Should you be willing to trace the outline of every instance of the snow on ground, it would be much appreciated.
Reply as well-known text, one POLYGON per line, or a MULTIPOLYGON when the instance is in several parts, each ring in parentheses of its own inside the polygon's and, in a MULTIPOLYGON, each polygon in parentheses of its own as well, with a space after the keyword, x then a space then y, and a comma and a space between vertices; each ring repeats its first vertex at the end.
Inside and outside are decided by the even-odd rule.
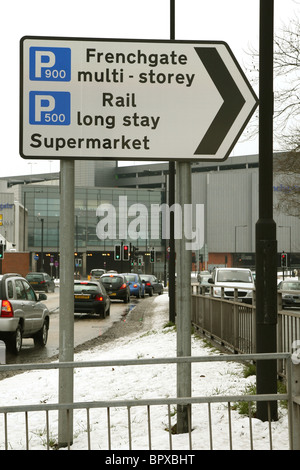
MULTIPOLYGON (((74 401, 117 400, 168 397, 176 397, 176 365, 151 365, 76 369, 74 373, 74 401)), ((84 352, 75 355, 75 360, 80 361, 170 357, 176 357, 176 333, 174 328, 163 328, 168 319, 168 296, 165 294, 154 298, 155 313, 152 326, 149 331, 120 338, 84 352)), ((254 381, 253 377, 243 378, 243 367, 240 363, 224 362, 192 364, 192 396, 235 395, 243 393, 254 381)), ((41 370, 24 373, 1 381, 0 394, 0 405, 54 403, 58 402, 58 371, 45 371, 41 370)), ((193 450, 210 448, 208 404, 193 405, 192 431, 192 446, 193 450)), ((168 413, 167 406, 153 406, 151 410, 151 434, 153 450, 169 450, 168 413)), ((214 449, 229 449, 228 410, 226 404, 212 404, 212 432, 214 449)), ((107 409, 91 409, 90 413, 91 449, 108 450, 107 425, 107 409)), ((127 408, 111 409, 111 434, 112 450, 128 450, 127 408)), ((148 449, 147 410, 143 407, 131 407, 132 449, 148 449)), ((232 410, 231 417, 233 431, 232 435, 233 449, 250 449, 249 428, 249 419, 232 410)), ((45 448, 46 428, 45 413, 29 412, 29 424, 30 450, 45 448)), ((8 440, 10 449, 25 449, 25 429, 24 414, 8 414, 8 440)), ((279 409, 279 421, 272 423, 272 443, 274 449, 287 450, 289 446, 288 441, 287 412, 283 409, 279 409)), ((71 448, 76 450, 87 449, 86 410, 74 411, 74 441, 71 448)), ((268 424, 253 418, 252 423, 254 449, 270 449, 268 424)), ((209 348, 200 338, 192 337, 192 356, 205 356, 219 353, 209 348)), ((172 435, 173 450, 189 450, 188 434, 172 435)), ((57 411, 50 413, 50 435, 53 442, 57 442, 57 411)), ((0 450, 4 449, 4 419, 0 423, 0 450)), ((170 406, 173 413, 172 424, 176 423, 176 413, 175 406, 170 406)))

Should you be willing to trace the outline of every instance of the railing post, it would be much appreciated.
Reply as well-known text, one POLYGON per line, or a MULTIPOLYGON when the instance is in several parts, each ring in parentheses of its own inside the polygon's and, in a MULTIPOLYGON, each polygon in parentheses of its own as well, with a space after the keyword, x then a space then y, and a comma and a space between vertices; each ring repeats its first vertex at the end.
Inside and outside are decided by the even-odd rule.
POLYGON ((291 384, 292 392, 292 402, 291 406, 292 410, 292 446, 293 450, 300 450, 300 360, 294 361, 292 355, 292 375, 291 379, 292 385, 291 384))

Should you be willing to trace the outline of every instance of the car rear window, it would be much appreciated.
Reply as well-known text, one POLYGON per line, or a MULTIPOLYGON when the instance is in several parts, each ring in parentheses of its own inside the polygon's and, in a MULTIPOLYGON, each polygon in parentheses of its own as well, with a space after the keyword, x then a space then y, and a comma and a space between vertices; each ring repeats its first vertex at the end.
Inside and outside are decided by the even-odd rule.
POLYGON ((135 282, 136 280, 136 276, 134 275, 126 275, 126 279, 130 282, 135 282))
POLYGON ((26 279, 30 281, 42 281, 43 279, 43 275, 38 273, 36 274, 30 274, 26 276, 26 279))
POLYGON ((105 272, 105 270, 100 269, 98 270, 92 270, 91 273, 92 276, 100 276, 104 274, 105 272))
POLYGON ((105 284, 120 285, 124 282, 124 279, 122 277, 118 276, 112 276, 108 275, 110 276, 102 276, 101 279, 102 282, 105 286, 105 284))
POLYGON ((95 293, 99 291, 99 287, 97 285, 90 283, 84 283, 80 284, 75 284, 74 287, 74 292, 77 293, 95 293))

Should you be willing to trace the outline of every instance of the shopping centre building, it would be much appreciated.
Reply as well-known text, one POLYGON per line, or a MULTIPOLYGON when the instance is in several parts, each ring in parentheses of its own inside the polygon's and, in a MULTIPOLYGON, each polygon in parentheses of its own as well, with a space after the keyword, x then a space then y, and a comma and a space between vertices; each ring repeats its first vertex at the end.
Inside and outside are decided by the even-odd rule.
MULTIPOLYGON (((168 202, 169 163, 159 163, 119 166, 113 161, 78 161, 75 165, 74 271, 84 276, 93 268, 101 267, 120 271, 139 270, 157 273, 161 278, 168 271, 168 231, 164 231, 164 221, 160 218, 154 218, 152 209, 168 202), (115 261, 114 256, 114 245, 123 243, 136 248, 136 256, 129 262, 115 261), (150 263, 150 252, 155 249, 155 263, 150 263), (111 207, 112 212, 107 216, 111 207)), ((211 269, 215 265, 255 267, 255 225, 258 219, 258 155, 251 156, 231 157, 223 162, 201 162, 192 164, 192 203, 194 212, 191 229, 194 235, 201 243, 192 247, 193 270, 211 269), (196 207, 201 208, 202 217, 198 219, 195 214, 196 207)), ((54 276, 59 276, 59 246, 60 200, 59 173, 0 178, 0 237, 6 245, 7 252, 18 253, 29 252, 29 269, 44 270, 54 276)), ((300 186, 296 184, 298 176, 291 176, 289 184, 274 172, 274 219, 277 225, 278 265, 280 261, 280 252, 285 251, 288 255, 288 264, 293 267, 300 267, 300 227, 299 216, 296 210, 287 210, 287 205, 281 206, 282 196, 287 200, 299 190, 300 186)), ((274 154, 274 169, 277 162, 282 154, 274 154)))

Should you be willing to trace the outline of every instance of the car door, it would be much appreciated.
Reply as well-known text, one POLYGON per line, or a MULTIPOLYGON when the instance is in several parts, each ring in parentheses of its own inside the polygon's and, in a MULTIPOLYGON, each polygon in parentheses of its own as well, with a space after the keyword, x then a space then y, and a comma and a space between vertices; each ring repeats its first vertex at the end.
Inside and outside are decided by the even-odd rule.
POLYGON ((26 280, 22 280, 22 281, 26 295, 26 301, 27 313, 31 323, 31 331, 35 332, 41 329, 43 321, 43 315, 44 307, 42 303, 37 301, 37 297, 32 287, 26 280))
POLYGON ((24 322, 23 329, 25 335, 31 332, 33 327, 33 319, 32 306, 30 302, 28 302, 27 296, 26 292, 25 287, 21 279, 15 279, 15 290, 14 311, 16 316, 23 318, 24 322))

